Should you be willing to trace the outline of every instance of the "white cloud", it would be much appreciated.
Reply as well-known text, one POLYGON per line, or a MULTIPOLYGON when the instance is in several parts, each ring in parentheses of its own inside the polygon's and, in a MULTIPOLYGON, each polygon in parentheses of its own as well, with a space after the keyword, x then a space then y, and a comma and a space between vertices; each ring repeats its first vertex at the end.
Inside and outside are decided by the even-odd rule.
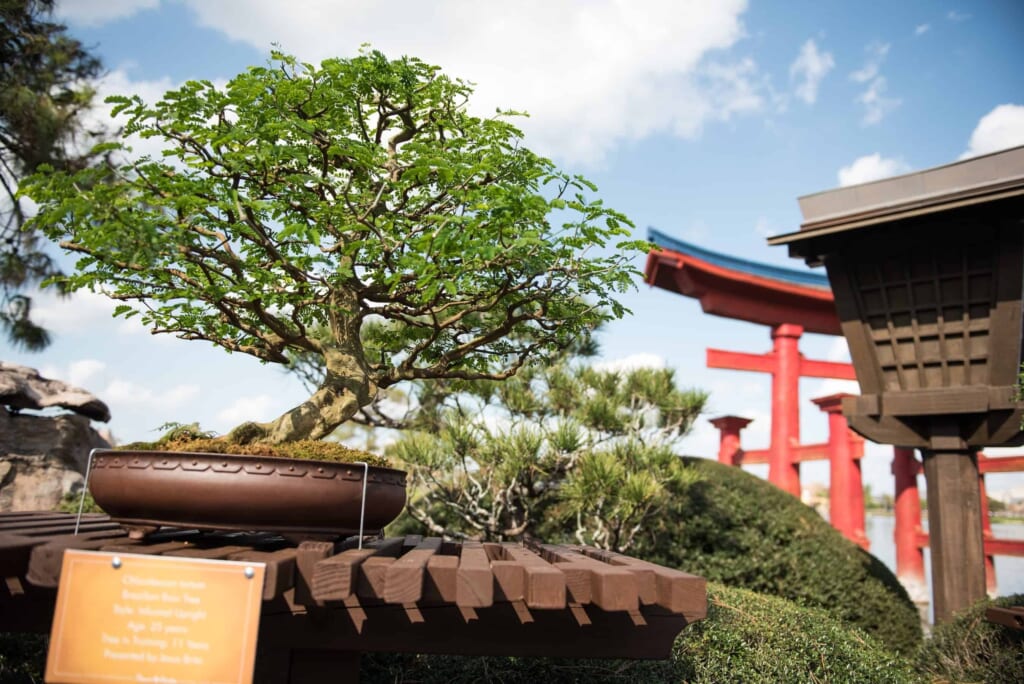
POLYGON ((278 404, 271 396, 264 394, 240 397, 216 415, 218 426, 226 430, 246 421, 265 421, 274 418, 280 411, 276 408, 278 404))
MULTIPOLYGON (((93 130, 100 128, 109 131, 116 131, 128 118, 123 114, 116 118, 111 117, 114 105, 104 102, 107 97, 114 95, 139 95, 146 103, 152 103, 160 99, 167 91, 180 85, 167 78, 149 81, 133 80, 123 67, 110 72, 95 83, 97 94, 95 99, 96 105, 88 113, 83 123, 87 129, 93 130)), ((133 133, 125 142, 131 147, 135 156, 150 155, 159 159, 164 145, 159 137, 144 139, 133 133)))
POLYGON ((865 106, 865 111, 862 121, 862 125, 871 125, 879 123, 884 117, 901 103, 901 99, 885 97, 884 93, 887 88, 886 78, 879 76, 870 83, 868 89, 858 96, 857 101, 865 106))
POLYGON ((849 351, 849 346, 844 336, 835 336, 831 341, 828 349, 826 353, 826 358, 828 361, 850 363, 851 359, 849 351))
POLYGON ((850 74, 850 78, 856 82, 861 83, 865 83, 872 80, 879 74, 881 65, 889 51, 891 45, 875 41, 866 46, 867 57, 864 65, 858 70, 850 74))
POLYGON ((795 92, 798 97, 808 104, 812 104, 816 101, 818 89, 821 82, 835 64, 831 53, 819 51, 813 39, 809 39, 803 45, 797 58, 790 66, 790 81, 798 81, 795 92))
POLYGON ((947 19, 953 22, 960 22, 965 21, 971 18, 972 14, 959 12, 955 10, 950 10, 947 14, 947 19))
POLYGON ((77 292, 67 297, 57 297, 50 289, 33 296, 33 319, 45 328, 55 333, 73 333, 90 327, 109 323, 115 304, 105 296, 85 290, 77 292))
POLYGON ((117 20, 125 18, 144 10, 152 9, 158 6, 160 0, 60 0, 57 5, 56 16, 65 21, 82 26, 99 26, 117 20))
POLYGON ((887 84, 885 77, 880 75, 881 66, 890 49, 890 45, 876 41, 866 46, 867 57, 863 66, 858 70, 850 74, 850 79, 858 83, 867 83, 867 89, 857 96, 856 101, 864 106, 865 110, 861 125, 871 125, 879 123, 884 117, 901 103, 900 99, 886 96, 887 84))
MULTIPOLYGON (((199 396, 200 390, 199 385, 189 384, 182 384, 173 386, 161 391, 156 391, 129 381, 120 379, 114 379, 108 385, 98 396, 110 405, 120 404, 128 406, 135 410, 142 406, 156 407, 162 410, 168 410, 184 405, 199 396)), ((112 407, 112 414, 116 412, 112 407)))
POLYGON ((529 147, 571 163, 599 163, 616 144, 662 132, 689 138, 700 134, 703 125, 762 107, 761 84, 752 61, 707 63, 745 37, 740 18, 747 0, 722 0, 713 4, 696 0, 656 0, 639 7, 615 0, 578 3, 567 0, 524 0, 514 3, 482 3, 459 0, 418 1, 399 0, 383 5, 360 2, 327 2, 283 3, 278 0, 187 0, 202 26, 218 30, 230 37, 267 51, 274 41, 306 61, 353 54, 364 41, 393 57, 408 53, 441 66, 446 73, 476 82, 473 110, 489 114, 497 107, 526 110, 532 118, 516 122, 527 134, 529 147))
POLYGON ((760 237, 766 238, 772 236, 775 232, 769 219, 763 216, 759 216, 755 222, 754 231, 760 237))
POLYGON ((1024 144, 1024 106, 1015 104, 1001 104, 980 119, 970 138, 968 149, 961 155, 961 159, 1004 149, 1024 144))
POLYGON ((639 353, 618 359, 603 361, 593 364, 595 370, 606 372, 627 372, 643 368, 661 369, 666 367, 666 362, 663 357, 649 353, 639 353))
POLYGON ((67 379, 68 383, 75 386, 83 388, 87 388, 88 383, 95 378, 106 369, 106 364, 101 361, 93 359, 82 359, 70 363, 67 379))
POLYGON ((857 158, 850 165, 840 168, 838 172, 838 181, 840 186, 846 186, 864 183, 908 172, 911 170, 909 165, 903 160, 899 158, 884 158, 879 153, 875 153, 857 158))
POLYGON ((922 35, 930 30, 930 24, 925 23, 916 26, 914 30, 914 35, 918 36, 922 35))

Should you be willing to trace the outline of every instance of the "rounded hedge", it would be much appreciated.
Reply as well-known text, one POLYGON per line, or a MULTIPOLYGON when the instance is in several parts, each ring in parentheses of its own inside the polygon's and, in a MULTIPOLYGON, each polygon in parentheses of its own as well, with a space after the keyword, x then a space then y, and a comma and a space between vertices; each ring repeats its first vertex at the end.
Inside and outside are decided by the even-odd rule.
POLYGON ((426 684, 454 684, 463 682, 544 683, 593 682, 686 682, 697 684, 728 682, 870 682, 882 684, 901 684, 921 681, 908 662, 867 635, 837 620, 823 610, 803 607, 779 598, 713 584, 709 586, 709 617, 686 628, 677 639, 671 659, 664 661, 592 660, 541 658, 479 657, 386 654, 363 655, 361 681, 368 683, 405 681, 426 684))
POLYGON ((705 459, 687 457, 683 458, 690 475, 657 525, 629 553, 666 566, 675 567, 733 588, 743 588, 788 599, 802 605, 823 608, 835 617, 861 629, 899 653, 913 654, 921 645, 922 633, 918 611, 897 579, 883 563, 841 535, 809 507, 765 481, 739 469, 705 459))
POLYGON ((954 617, 952 621, 935 627, 932 636, 918 654, 918 668, 938 681, 962 682, 983 682, 987 684, 1016 684, 1024 680, 1024 631, 989 622, 985 617, 985 610, 992 606, 1024 606, 1024 593, 990 600, 984 600, 954 617))

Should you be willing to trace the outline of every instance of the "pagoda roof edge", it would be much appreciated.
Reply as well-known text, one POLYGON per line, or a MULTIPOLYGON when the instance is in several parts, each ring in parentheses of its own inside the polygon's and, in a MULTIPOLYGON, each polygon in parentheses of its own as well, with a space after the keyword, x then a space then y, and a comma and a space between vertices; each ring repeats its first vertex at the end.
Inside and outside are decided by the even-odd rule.
POLYGON ((655 228, 648 226, 648 240, 659 247, 692 257, 722 268, 788 284, 824 290, 831 290, 830 283, 826 275, 802 270, 791 269, 749 260, 717 252, 674 238, 655 228))

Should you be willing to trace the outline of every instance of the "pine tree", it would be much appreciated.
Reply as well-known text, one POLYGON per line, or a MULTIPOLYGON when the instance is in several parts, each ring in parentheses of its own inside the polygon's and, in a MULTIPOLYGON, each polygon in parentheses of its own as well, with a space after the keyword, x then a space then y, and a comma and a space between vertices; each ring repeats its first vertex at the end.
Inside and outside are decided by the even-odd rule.
POLYGON ((644 368, 618 372, 598 370, 584 363, 580 355, 568 354, 554 363, 533 364, 503 383, 482 382, 443 386, 432 384, 421 394, 416 429, 403 434, 390 451, 410 472, 409 514, 435 534, 495 541, 535 536, 550 540, 566 536, 568 530, 577 542, 618 551, 628 550, 649 523, 664 509, 672 484, 682 485, 687 476, 672 448, 678 439, 688 432, 708 397, 703 391, 677 388, 673 370, 644 368))
POLYGON ((100 74, 102 64, 77 41, 67 35, 65 27, 50 20, 54 0, 0 0, 0 186, 4 192, 0 199, 0 328, 12 345, 37 352, 50 344, 49 333, 32 320, 32 300, 25 290, 60 272, 52 258, 44 251, 45 243, 36 231, 22 231, 27 216, 24 201, 17 196, 19 181, 45 164, 59 169, 76 170, 98 162, 101 158, 90 151, 91 143, 98 141, 99 133, 85 131, 82 115, 92 106, 95 92, 87 83, 100 74))

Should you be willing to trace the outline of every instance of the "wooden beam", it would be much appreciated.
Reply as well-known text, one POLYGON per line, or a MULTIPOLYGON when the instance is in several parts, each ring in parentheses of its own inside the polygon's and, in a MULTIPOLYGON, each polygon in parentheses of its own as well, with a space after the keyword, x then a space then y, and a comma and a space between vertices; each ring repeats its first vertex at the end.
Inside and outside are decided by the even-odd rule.
POLYGON ((1018 472, 1024 471, 1024 456, 999 456, 997 457, 984 455, 978 462, 979 470, 982 474, 993 473, 1018 472))
POLYGON ((715 368, 770 373, 774 372, 776 364, 773 353, 757 354, 730 351, 712 348, 706 348, 706 364, 708 368, 715 368))

